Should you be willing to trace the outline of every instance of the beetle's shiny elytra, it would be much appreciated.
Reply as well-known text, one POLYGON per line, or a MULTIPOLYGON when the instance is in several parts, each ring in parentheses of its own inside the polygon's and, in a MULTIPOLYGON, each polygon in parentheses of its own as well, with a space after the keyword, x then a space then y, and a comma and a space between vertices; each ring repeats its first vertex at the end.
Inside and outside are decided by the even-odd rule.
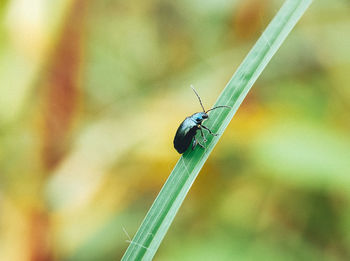
POLYGON ((208 110, 209 111, 205 111, 200 97, 191 84, 191 87, 197 96, 201 106, 204 112, 198 112, 188 117, 182 122, 177 130, 173 143, 174 143, 174 148, 181 154, 185 152, 192 142, 192 150, 198 145, 204 148, 204 147, 195 137, 197 130, 200 130, 202 138, 203 138, 203 142, 206 142, 203 131, 202 129, 206 129, 211 135, 216 136, 212 131, 202 124, 204 120, 208 119, 209 117, 207 113, 212 110, 219 108, 230 108, 232 107, 221 105, 223 106, 218 106, 208 110))

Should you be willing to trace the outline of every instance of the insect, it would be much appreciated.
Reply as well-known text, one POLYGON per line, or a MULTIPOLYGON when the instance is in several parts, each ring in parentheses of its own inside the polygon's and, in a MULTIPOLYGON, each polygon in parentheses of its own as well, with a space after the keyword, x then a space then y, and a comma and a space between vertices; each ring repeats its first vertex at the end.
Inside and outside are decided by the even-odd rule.
POLYGON ((202 138, 203 138, 203 143, 207 141, 204 136, 203 129, 207 130, 212 136, 217 136, 218 134, 213 133, 210 129, 203 125, 202 126, 203 121, 209 118, 208 112, 218 108, 230 108, 232 107, 221 105, 223 106, 217 106, 209 110, 205 111, 200 97, 192 85, 191 87, 196 95, 203 110, 203 112, 198 112, 188 117, 182 122, 177 130, 176 134, 173 141, 174 147, 180 154, 184 153, 192 142, 192 151, 198 145, 203 148, 205 147, 197 140, 195 136, 196 136, 197 130, 200 130, 202 138))

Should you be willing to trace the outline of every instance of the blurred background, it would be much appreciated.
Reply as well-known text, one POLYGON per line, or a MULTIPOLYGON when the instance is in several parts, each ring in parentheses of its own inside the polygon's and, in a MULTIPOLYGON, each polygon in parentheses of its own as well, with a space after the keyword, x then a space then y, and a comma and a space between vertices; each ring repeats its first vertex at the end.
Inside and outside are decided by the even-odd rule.
MULTIPOLYGON (((128 234, 132 237, 179 157, 172 144, 176 128, 186 116, 201 110, 189 84, 195 85, 207 109, 212 105, 247 53, 282 4, 283 0, 185 0, 175 1, 159 0, 137 1, 101 0, 97 1, 69 0, 1 0, 0 8, 0 261, 22 260, 44 261, 57 260, 119 260, 127 247, 128 234)), ((350 260, 350 2, 346 0, 330 1, 320 0, 314 2, 253 87, 199 175, 156 255, 156 260, 350 260)))

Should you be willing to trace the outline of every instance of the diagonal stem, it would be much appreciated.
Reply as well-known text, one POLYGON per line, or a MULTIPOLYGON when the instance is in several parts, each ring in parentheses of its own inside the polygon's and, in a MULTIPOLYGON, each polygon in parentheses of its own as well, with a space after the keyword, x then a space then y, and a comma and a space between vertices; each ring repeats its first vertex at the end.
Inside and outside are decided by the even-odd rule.
POLYGON ((219 136, 207 136, 207 146, 206 150, 198 148, 193 151, 190 149, 186 151, 176 164, 168 179, 161 190, 142 223, 124 255, 122 260, 151 260, 155 254, 182 203, 199 172, 209 156, 214 147, 252 86, 268 63, 279 48, 295 25, 310 5, 313 0, 287 0, 254 46, 248 54, 219 97, 215 105, 226 105, 233 108, 229 110, 216 110, 211 112, 207 125, 214 133, 219 133, 219 136))

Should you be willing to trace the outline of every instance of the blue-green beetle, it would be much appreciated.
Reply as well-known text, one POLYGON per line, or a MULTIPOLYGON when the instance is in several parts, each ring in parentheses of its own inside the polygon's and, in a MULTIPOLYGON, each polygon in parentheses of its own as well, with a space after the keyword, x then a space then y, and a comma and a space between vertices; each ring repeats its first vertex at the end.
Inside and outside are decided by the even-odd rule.
POLYGON ((210 129, 203 125, 202 126, 203 121, 209 118, 208 112, 218 108, 230 108, 232 107, 221 105, 223 106, 217 106, 209 110, 205 111, 200 97, 191 84, 191 87, 197 96, 201 106, 204 112, 198 112, 188 117, 182 122, 177 130, 173 143, 176 150, 181 154, 185 152, 193 140, 192 146, 192 150, 198 145, 204 148, 204 146, 197 140, 195 136, 198 129, 199 129, 204 142, 206 142, 202 128, 207 130, 212 136, 217 136, 218 134, 213 133, 210 129))

